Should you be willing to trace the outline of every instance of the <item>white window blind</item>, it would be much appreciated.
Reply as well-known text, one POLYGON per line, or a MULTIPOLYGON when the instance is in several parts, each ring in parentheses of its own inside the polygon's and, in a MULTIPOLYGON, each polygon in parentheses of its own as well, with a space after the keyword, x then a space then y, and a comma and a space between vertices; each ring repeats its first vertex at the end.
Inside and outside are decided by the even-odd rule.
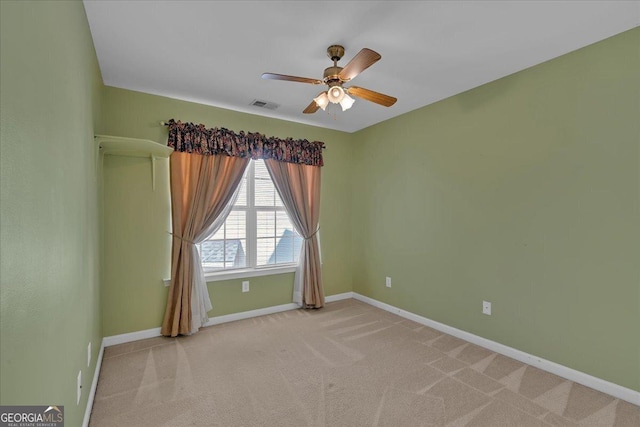
POLYGON ((234 206, 223 226, 209 238, 198 246, 204 271, 209 272, 238 269, 256 268, 297 264, 303 239, 296 233, 274 186, 263 160, 252 160, 247 168, 234 206))

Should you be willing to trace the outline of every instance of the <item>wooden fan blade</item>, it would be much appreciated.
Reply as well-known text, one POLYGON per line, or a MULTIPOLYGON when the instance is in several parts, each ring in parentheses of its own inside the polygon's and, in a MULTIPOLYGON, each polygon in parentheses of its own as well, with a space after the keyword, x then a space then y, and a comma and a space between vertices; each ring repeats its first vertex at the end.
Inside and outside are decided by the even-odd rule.
POLYGON ((382 94, 368 89, 352 86, 346 90, 348 94, 382 105, 386 107, 389 107, 395 104, 397 100, 397 98, 382 94))
POLYGON ((341 71, 337 76, 343 81, 347 81, 352 79, 379 60, 381 59, 381 55, 374 51, 364 47, 341 71))
POLYGON ((314 84, 321 84, 324 82, 321 80, 308 78, 293 76, 279 74, 269 73, 263 73, 262 76, 263 79, 267 79, 287 81, 314 84))
POLYGON ((316 112, 320 108, 315 101, 316 100, 312 100, 312 101, 303 111, 304 114, 312 114, 316 112))

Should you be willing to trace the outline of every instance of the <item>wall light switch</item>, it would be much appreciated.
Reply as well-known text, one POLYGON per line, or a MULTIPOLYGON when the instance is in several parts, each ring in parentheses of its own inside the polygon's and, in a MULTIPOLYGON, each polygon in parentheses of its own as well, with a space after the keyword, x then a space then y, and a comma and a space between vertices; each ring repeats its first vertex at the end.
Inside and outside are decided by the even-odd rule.
POLYGON ((249 281, 243 281, 242 284, 242 292, 249 292, 250 288, 249 281))
POLYGON ((386 287, 391 288, 391 277, 386 277, 386 287))

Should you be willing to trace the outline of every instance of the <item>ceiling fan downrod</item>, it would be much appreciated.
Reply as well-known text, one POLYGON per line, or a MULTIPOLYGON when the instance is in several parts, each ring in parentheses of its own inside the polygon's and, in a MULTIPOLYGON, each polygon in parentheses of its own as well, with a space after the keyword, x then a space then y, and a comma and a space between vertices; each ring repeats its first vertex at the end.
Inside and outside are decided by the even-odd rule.
POLYGON ((327 48, 327 55, 334 63, 333 67, 329 67, 324 70, 324 74, 323 79, 325 83, 330 87, 341 84, 342 82, 339 75, 343 68, 337 66, 337 62, 343 57, 345 51, 343 46, 337 45, 332 45, 327 48))

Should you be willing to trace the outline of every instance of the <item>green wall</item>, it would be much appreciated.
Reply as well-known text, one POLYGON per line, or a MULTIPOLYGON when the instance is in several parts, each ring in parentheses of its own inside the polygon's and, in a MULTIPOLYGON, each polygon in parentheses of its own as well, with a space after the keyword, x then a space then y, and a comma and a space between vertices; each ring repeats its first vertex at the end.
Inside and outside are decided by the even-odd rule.
POLYGON ((94 126, 100 115, 100 96, 102 83, 82 2, 52 2, 0 1, 1 56, 0 193, 0 264, 0 405, 65 405, 66 426, 81 426, 102 338, 99 293, 100 258, 99 253, 96 164, 93 140, 94 126), (81 369, 83 380, 82 400, 76 406, 76 378, 81 369), (87 347, 91 341, 93 350, 91 366, 87 367, 87 347))
POLYGON ((353 291, 635 390, 640 390, 640 296, 639 146, 640 142, 640 29, 636 29, 356 133, 353 181, 353 291), (493 302, 493 316, 481 315, 482 300, 493 302), (385 288, 385 276, 392 276, 392 288, 385 288))
MULTIPOLYGON (((103 289, 104 336, 114 335, 158 327, 162 322, 168 288, 163 287, 162 280, 170 276, 170 214, 168 160, 158 160, 156 167, 156 191, 152 189, 150 159, 106 155, 104 163, 104 284, 103 289)), ((101 134, 146 139, 166 144, 167 128, 158 124, 171 118, 241 131, 255 131, 268 135, 319 140, 326 143, 322 182, 321 233, 325 295, 331 295, 351 291, 351 229, 350 219, 352 138, 350 134, 187 102, 105 86, 102 107, 104 125, 101 134)), ((208 283, 213 308, 208 317, 291 303, 294 273, 250 278, 251 292, 241 293, 241 279, 208 283)))

